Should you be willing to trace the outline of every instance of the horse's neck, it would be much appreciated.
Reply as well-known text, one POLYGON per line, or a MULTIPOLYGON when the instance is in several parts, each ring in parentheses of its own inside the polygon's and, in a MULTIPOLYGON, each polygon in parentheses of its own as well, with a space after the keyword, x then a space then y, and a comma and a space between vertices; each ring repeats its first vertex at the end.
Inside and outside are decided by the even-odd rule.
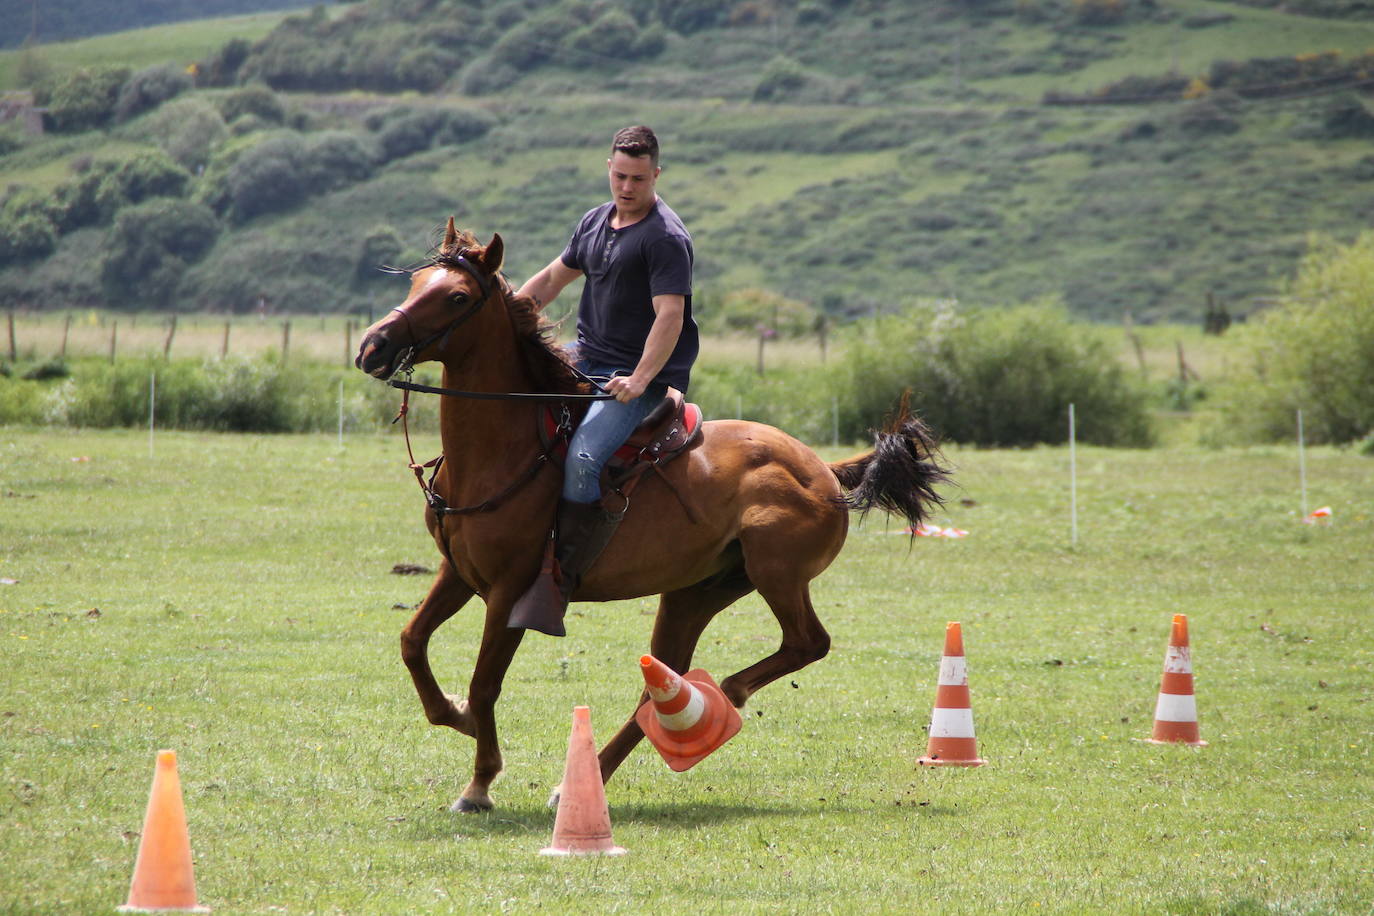
MULTIPOLYGON (((441 438, 446 461, 458 471, 470 462, 484 466, 504 466, 509 462, 523 460, 523 453, 537 446, 538 434, 531 406, 510 401, 472 399, 442 395, 439 407, 441 438)), ((443 387, 470 391, 507 393, 532 391, 533 380, 529 376, 515 340, 488 341, 459 363, 444 363, 443 387)))

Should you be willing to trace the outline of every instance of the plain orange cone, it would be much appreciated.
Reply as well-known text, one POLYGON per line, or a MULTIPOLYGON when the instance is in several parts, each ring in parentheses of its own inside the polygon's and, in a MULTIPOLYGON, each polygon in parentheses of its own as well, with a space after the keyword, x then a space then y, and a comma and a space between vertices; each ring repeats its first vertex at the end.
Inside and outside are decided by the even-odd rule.
POLYGON ((159 750, 127 904, 118 908, 118 912, 183 912, 208 913, 210 908, 198 906, 194 879, 190 841, 174 750, 159 750))
POLYGON ((636 721, 672 770, 685 771, 720 747, 741 729, 741 717, 709 674, 704 669, 694 669, 680 676, 652 655, 643 655, 639 661, 650 699, 636 711, 636 721))
POLYGON ((590 722, 590 711, 588 706, 576 706, 573 710, 572 727, 561 786, 551 845, 540 851, 544 855, 621 855, 626 850, 615 845, 612 839, 610 817, 590 722))
POLYGON ((1173 616, 1170 641, 1166 653, 1151 742, 1156 743, 1184 743, 1194 746, 1205 746, 1207 742, 1200 740, 1194 692, 1190 650, 1186 615, 1177 614, 1173 616))
POLYGON ((982 766, 986 761, 978 757, 968 684, 966 659, 964 653, 960 623, 950 622, 947 627, 935 702, 930 726, 927 754, 917 760, 921 765, 982 766))

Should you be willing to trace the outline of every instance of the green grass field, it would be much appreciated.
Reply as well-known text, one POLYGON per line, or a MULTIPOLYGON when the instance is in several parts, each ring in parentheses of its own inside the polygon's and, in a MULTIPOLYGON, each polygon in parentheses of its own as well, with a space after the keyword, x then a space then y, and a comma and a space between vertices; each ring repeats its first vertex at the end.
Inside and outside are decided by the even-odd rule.
MULTIPOLYGON (((106 913, 125 900, 157 748, 178 750, 201 901, 219 913, 641 912, 768 913, 876 912, 1369 913, 1374 899, 1374 637, 1371 633, 1374 463, 1349 451, 1308 450, 1309 505, 1335 508, 1330 528, 1299 524, 1298 463, 1292 449, 1079 451, 1079 545, 1070 545, 1068 451, 950 451, 960 480, 940 521, 972 532, 966 540, 910 540, 877 515, 854 529, 845 552, 815 586, 816 607, 835 639, 831 656, 756 695, 738 737, 687 774, 672 774, 647 745, 636 751, 607 788, 614 832, 627 857, 554 860, 536 854, 550 839, 554 814, 543 803, 560 778, 573 704, 589 704, 600 741, 617 729, 641 686, 636 661, 647 644, 652 600, 574 606, 567 640, 530 637, 515 661, 499 708, 506 765, 491 815, 459 816, 446 810, 470 775, 471 740, 426 725, 398 655, 397 633, 428 580, 391 574, 393 563, 435 563, 398 439, 386 436, 213 436, 6 429, 0 437, 0 579, 0 659, 6 673, 0 704, 0 912, 106 913), (990 764, 976 770, 919 770, 946 620, 963 622, 979 748, 990 764), (1189 615, 1203 749, 1148 745, 1170 615, 1189 615)), ((696 661, 720 678, 772 651, 777 628, 752 597, 724 613, 707 632, 696 661)), ((435 636, 434 667, 446 689, 462 694, 474 655, 480 615, 470 606, 435 636)))

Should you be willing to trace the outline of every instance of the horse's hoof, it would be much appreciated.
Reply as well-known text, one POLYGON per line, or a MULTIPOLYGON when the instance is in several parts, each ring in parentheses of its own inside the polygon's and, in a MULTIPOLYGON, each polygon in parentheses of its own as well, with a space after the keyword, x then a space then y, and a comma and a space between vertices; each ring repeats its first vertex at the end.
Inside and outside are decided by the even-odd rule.
POLYGON ((450 806, 450 811, 457 813, 477 813, 489 811, 493 809, 493 803, 489 800, 473 800, 465 797, 461 797, 450 806))

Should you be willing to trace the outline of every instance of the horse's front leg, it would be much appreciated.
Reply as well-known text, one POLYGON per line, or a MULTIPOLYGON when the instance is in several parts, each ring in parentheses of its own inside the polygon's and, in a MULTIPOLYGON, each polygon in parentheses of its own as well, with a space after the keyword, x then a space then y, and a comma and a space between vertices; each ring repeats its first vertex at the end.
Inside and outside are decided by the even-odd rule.
POLYGON ((410 673, 427 718, 431 724, 451 727, 470 736, 475 734, 471 716, 465 702, 442 691, 433 675, 428 658, 428 643, 434 631, 457 612, 476 593, 457 574, 445 559, 429 592, 401 633, 401 655, 410 673))
POLYGON ((487 598, 487 610, 482 640, 469 687, 467 704, 463 712, 469 717, 476 744, 473 779, 452 807, 454 811, 468 812, 489 810, 494 806, 488 790, 502 769, 503 763, 498 741, 495 717, 495 705, 500 694, 504 677, 525 633, 523 629, 506 627, 510 609, 519 594, 519 590, 511 593, 497 589, 487 598))

